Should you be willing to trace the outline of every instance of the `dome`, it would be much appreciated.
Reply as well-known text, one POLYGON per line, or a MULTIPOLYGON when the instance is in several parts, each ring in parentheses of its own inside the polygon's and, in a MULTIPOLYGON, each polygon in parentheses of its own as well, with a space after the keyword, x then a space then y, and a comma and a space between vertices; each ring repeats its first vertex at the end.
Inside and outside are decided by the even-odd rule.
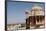
POLYGON ((32 10, 38 9, 36 10, 42 10, 42 7, 37 6, 33 6, 35 7, 32 7, 32 10))
POLYGON ((33 17, 35 13, 36 16, 40 15, 44 15, 44 12, 41 7, 37 6, 33 6, 35 7, 32 7, 32 13, 33 17))
POLYGON ((33 8, 29 11, 30 10, 26 10, 26 12, 25 12, 27 16, 27 17, 32 16, 37 16, 41 15, 44 16, 44 9, 43 11, 42 7, 38 6, 36 6, 32 7, 33 8))

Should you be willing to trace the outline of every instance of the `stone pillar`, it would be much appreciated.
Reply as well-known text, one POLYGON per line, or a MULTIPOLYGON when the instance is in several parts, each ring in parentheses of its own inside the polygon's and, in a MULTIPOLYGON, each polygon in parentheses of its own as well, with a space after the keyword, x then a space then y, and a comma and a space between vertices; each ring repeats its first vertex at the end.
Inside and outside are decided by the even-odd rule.
POLYGON ((31 26, 35 26, 36 23, 35 16, 30 16, 29 18, 31 25, 31 26))
POLYGON ((26 20, 26 29, 30 29, 30 22, 28 17, 26 20))

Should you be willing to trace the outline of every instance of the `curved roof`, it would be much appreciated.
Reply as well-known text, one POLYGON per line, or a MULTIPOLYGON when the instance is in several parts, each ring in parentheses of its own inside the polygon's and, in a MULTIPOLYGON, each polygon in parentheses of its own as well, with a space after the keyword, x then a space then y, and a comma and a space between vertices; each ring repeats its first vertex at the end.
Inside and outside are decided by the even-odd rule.
POLYGON ((41 9, 42 11, 42 7, 37 6, 33 6, 35 7, 32 7, 32 10, 36 9, 40 10, 41 9))

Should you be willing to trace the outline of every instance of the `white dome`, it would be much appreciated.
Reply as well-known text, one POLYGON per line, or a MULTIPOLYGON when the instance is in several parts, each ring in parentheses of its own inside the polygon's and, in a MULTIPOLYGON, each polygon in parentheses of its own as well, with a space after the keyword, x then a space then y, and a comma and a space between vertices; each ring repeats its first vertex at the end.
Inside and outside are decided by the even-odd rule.
POLYGON ((42 7, 36 6, 32 7, 32 10, 37 9, 41 9, 42 11, 42 7))
POLYGON ((44 12, 42 8, 43 7, 35 6, 33 7, 32 8, 32 15, 33 17, 35 12, 36 17, 38 15, 44 15, 44 12), (35 10, 36 11, 34 11, 34 10, 35 10))

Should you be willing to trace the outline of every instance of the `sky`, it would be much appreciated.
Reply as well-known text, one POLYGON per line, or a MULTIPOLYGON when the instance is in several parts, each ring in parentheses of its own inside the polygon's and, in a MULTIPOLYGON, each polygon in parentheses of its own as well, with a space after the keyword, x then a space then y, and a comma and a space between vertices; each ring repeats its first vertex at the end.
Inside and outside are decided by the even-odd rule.
POLYGON ((14 24, 21 23, 25 23, 26 22, 25 18, 26 19, 25 11, 27 10, 31 10, 32 6, 33 5, 37 5, 43 8, 44 8, 44 4, 42 3, 30 3, 18 2, 14 2, 8 1, 7 4, 7 24, 14 24))

